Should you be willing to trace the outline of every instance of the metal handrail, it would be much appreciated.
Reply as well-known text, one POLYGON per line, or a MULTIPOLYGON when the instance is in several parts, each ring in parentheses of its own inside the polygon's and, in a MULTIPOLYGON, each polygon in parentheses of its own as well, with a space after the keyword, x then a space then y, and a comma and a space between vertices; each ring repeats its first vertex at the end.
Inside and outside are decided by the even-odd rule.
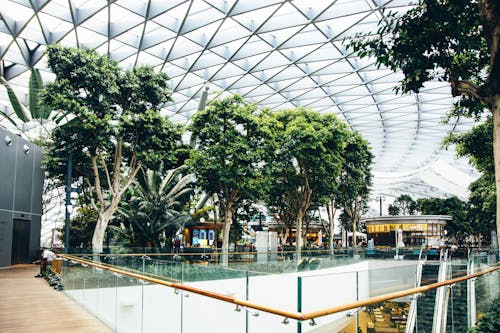
POLYGON ((178 283, 169 282, 164 280, 146 276, 104 265, 96 263, 92 261, 79 258, 72 255, 58 254, 59 257, 119 274, 128 276, 142 280, 176 289, 194 293, 215 299, 244 307, 277 315, 296 320, 303 321, 312 319, 352 309, 366 306, 401 297, 424 292, 444 286, 453 284, 488 274, 500 269, 500 265, 495 266, 480 272, 459 277, 448 280, 406 290, 382 295, 337 306, 310 312, 291 312, 259 304, 218 293, 178 283))

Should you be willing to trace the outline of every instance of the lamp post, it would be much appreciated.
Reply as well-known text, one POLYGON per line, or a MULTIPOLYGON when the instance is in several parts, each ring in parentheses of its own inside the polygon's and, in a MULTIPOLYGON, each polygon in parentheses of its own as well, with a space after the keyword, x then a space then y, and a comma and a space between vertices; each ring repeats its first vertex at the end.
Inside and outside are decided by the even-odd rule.
POLYGON ((68 151, 67 161, 66 184, 66 195, 65 218, 65 229, 64 252, 69 254, 70 240, 70 216, 71 198, 72 186, 71 188, 72 170, 72 155, 71 151, 68 151))
POLYGON ((69 253, 70 243, 70 213, 72 208, 71 199, 71 193, 74 192, 81 193, 81 189, 77 186, 76 188, 72 187, 72 155, 71 150, 67 149, 67 159, 66 182, 66 191, 65 214, 65 232, 64 249, 64 253, 69 253))
POLYGON ((379 214, 380 216, 384 215, 382 213, 382 202, 384 201, 384 197, 382 196, 380 196, 378 197, 379 201, 379 214))

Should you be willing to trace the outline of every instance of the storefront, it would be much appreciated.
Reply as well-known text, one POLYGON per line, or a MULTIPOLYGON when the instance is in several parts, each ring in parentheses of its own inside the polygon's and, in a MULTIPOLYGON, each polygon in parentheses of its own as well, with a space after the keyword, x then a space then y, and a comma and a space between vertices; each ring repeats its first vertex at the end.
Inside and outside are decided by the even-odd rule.
POLYGON ((368 240, 373 239, 375 246, 388 246, 397 247, 412 246, 410 247, 420 246, 423 244, 427 247, 439 247, 444 245, 444 239, 446 235, 445 227, 447 222, 452 220, 452 216, 440 215, 415 215, 411 216, 384 216, 371 218, 367 218, 362 221, 366 223, 367 235, 368 240))

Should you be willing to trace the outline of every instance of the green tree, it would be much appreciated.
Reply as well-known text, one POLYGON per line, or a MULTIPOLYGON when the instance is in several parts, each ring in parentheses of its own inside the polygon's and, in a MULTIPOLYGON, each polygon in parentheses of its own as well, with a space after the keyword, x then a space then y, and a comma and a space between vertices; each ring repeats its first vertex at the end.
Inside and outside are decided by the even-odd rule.
POLYGON ((162 161, 169 168, 177 162, 177 148, 180 142, 181 130, 159 114, 160 108, 164 103, 170 100, 171 93, 167 86, 167 76, 163 73, 155 73, 152 67, 144 66, 125 71, 118 66, 117 62, 88 49, 77 49, 51 45, 48 49, 48 65, 56 77, 55 81, 47 85, 42 99, 50 107, 74 115, 74 119, 53 132, 50 156, 59 157, 48 160, 51 165, 47 168, 56 176, 63 174, 61 158, 66 150, 76 155, 75 167, 83 172, 86 177, 86 190, 91 194, 92 204, 98 213, 98 217, 92 240, 92 248, 95 253, 102 252, 103 240, 108 223, 117 209, 123 194, 132 183, 142 166, 155 170, 162 161))
POLYGON ((342 153, 345 147, 347 128, 345 124, 340 122, 334 115, 323 115, 308 109, 299 108, 292 110, 284 110, 273 114, 276 120, 273 124, 274 140, 276 149, 268 162, 268 178, 272 180, 269 185, 271 193, 277 194, 280 198, 290 200, 284 208, 293 210, 296 228, 296 243, 297 259, 300 260, 302 241, 302 225, 304 217, 314 199, 326 198, 330 196, 335 186, 335 182, 340 173, 342 162, 342 153))
MULTIPOLYGON (((346 140, 346 146, 342 154, 342 169, 333 193, 329 198, 327 209, 329 220, 330 247, 333 252, 333 217, 334 215, 332 207, 343 208, 344 211, 351 220, 351 229, 353 233, 353 239, 356 239, 356 233, 362 213, 367 209, 366 205, 371 188, 373 177, 371 171, 373 160, 373 155, 367 141, 357 132, 348 133, 346 140)), ((355 241, 352 246, 356 246, 355 241)))
POLYGON ((422 198, 417 201, 417 205, 420 212, 425 215, 450 215, 454 219, 446 224, 447 237, 454 239, 454 242, 458 243, 462 243, 466 236, 471 235, 473 230, 472 230, 470 221, 469 208, 467 203, 454 196, 446 199, 440 198, 422 198))
POLYGON ((445 141, 446 144, 456 144, 457 155, 469 158, 470 163, 479 170, 482 174, 480 178, 470 184, 469 209, 468 219, 480 243, 484 237, 486 239, 490 238, 491 230, 495 230, 496 204, 496 198, 494 174, 493 141, 493 122, 491 117, 488 117, 485 122, 462 134, 450 134, 445 141))
POLYGON ((488 309, 488 312, 484 313, 484 314, 478 321, 476 327, 473 328, 467 331, 469 333, 493 333, 500 332, 500 298, 497 298, 493 303, 488 309))
POLYGON ((123 234, 133 245, 142 247, 151 246, 158 250, 163 242, 168 243, 177 230, 183 228, 185 224, 191 222, 192 218, 186 211, 195 180, 194 174, 184 174, 188 167, 183 166, 164 172, 156 170, 148 170, 142 171, 134 182, 124 200, 121 204, 116 217, 119 227, 113 227, 114 231, 123 234))
POLYGON ((256 106, 245 102, 238 94, 227 98, 210 102, 206 109, 198 112, 193 116, 190 128, 195 145, 191 158, 190 164, 196 175, 198 184, 205 192, 217 194, 224 218, 222 250, 222 263, 227 266, 230 233, 233 217, 234 205, 244 199, 256 198, 262 190, 262 160, 265 152, 263 148, 265 139, 259 119, 256 106))
MULTIPOLYGON (((452 95, 458 97, 451 114, 479 117, 486 109, 493 115, 493 138, 495 166, 495 179, 497 196, 496 211, 500 212, 500 136, 500 3, 496 0, 421 0, 415 7, 403 14, 391 13, 379 22, 379 29, 374 36, 360 36, 349 44, 362 57, 375 56, 377 66, 384 65, 394 70, 401 69, 404 77, 398 90, 404 93, 420 91, 426 81, 450 81, 452 95)), ((497 236, 500 240, 500 214, 496 215, 497 236)))
POLYGON ((396 198, 394 202, 388 206, 389 215, 395 216, 400 215, 415 215, 417 208, 417 203, 410 195, 403 194, 396 198))

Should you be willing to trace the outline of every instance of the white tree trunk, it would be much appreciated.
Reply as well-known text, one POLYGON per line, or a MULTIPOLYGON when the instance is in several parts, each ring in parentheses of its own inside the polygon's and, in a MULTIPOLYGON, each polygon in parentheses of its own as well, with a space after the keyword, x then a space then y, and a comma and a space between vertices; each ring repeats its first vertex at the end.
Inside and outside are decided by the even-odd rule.
POLYGON ((103 245, 105 233, 109 222, 113 214, 109 210, 109 209, 99 213, 98 218, 94 232, 92 240, 92 248, 93 254, 98 254, 103 252, 103 245))
POLYGON ((226 204, 225 207, 225 212, 223 232, 222 252, 222 256, 221 261, 222 266, 227 267, 228 265, 229 242, 230 231, 232 222, 232 208, 233 202, 229 200, 226 204))
POLYGON ((109 222, 118 208, 121 196, 114 198, 109 206, 105 209, 99 210, 98 218, 94 232, 92 240, 92 250, 94 255, 98 254, 103 252, 103 247, 105 232, 109 223, 109 222))

